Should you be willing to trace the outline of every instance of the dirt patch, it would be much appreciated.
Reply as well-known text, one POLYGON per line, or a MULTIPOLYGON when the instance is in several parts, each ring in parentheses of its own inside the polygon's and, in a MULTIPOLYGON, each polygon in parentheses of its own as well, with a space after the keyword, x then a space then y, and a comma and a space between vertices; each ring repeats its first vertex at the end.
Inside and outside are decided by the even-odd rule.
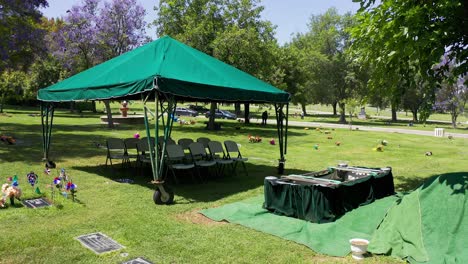
POLYGON ((187 222, 194 224, 198 224, 212 226, 216 226, 226 224, 228 223, 226 221, 222 221, 220 222, 214 221, 209 218, 197 212, 202 209, 196 209, 191 211, 179 214, 178 213, 175 217, 178 221, 187 222))

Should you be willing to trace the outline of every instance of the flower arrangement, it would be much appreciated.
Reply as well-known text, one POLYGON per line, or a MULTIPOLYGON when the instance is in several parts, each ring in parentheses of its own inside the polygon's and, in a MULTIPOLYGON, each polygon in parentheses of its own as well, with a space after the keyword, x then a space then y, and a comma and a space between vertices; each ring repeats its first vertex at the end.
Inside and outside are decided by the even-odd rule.
POLYGON ((262 139, 258 136, 253 136, 249 135, 248 138, 250 143, 258 143, 262 141, 262 139))
POLYGON ((16 143, 16 139, 11 136, 1 135, 0 137, 0 141, 4 142, 6 144, 10 145, 14 145, 16 143))
POLYGON ((16 175, 13 177, 9 177, 8 180, 13 182, 12 183, 11 185, 8 183, 3 184, 1 190, 2 194, 0 197, 0 207, 5 207, 6 199, 9 198, 10 200, 10 204, 14 206, 14 199, 20 200, 22 194, 22 190, 19 187, 18 178, 16 175))
POLYGON ((31 172, 27 174, 27 178, 29 183, 34 190, 36 194, 41 194, 41 192, 38 185, 36 188, 34 188, 35 185, 39 183, 39 176, 32 171, 31 172))
POLYGON ((68 193, 69 191, 74 202, 77 190, 77 185, 73 183, 72 179, 66 174, 65 169, 62 168, 60 173, 59 176, 54 178, 51 187, 52 194, 52 198, 54 198, 55 190, 55 189, 61 193, 65 198, 68 198, 68 193))
POLYGON ((384 150, 384 145, 380 144, 375 148, 373 149, 378 152, 383 152, 384 150))

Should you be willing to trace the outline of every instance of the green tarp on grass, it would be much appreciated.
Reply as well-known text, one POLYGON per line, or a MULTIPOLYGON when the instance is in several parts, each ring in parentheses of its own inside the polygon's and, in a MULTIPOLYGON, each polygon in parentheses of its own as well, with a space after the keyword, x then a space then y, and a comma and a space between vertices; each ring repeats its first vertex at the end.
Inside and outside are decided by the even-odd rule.
POLYGON ((279 216, 262 209, 263 197, 259 196, 248 200, 226 205, 221 207, 204 210, 200 212, 210 218, 217 221, 225 220, 303 244, 320 253, 335 256, 346 256, 350 251, 348 239, 356 237, 370 239, 369 251, 376 254, 384 254, 407 260, 413 263, 468 263, 468 213, 466 193, 468 189, 468 173, 452 173, 443 175, 428 180, 420 187, 414 191, 401 197, 393 196, 378 200, 371 204, 363 206, 349 212, 334 222, 323 224, 316 224, 294 218, 279 216))
POLYGON ((467 203, 468 173, 452 173, 433 178, 427 181, 420 187, 411 193, 403 197, 399 204, 391 209, 386 217, 375 233, 369 246, 369 252, 387 254, 400 258, 404 258, 413 263, 468 263, 468 212, 467 203))
POLYGON ((373 203, 352 211, 332 223, 318 224, 294 218, 274 214, 262 208, 263 200, 263 196, 253 198, 220 207, 202 210, 201 213, 210 218, 216 221, 226 220, 229 222, 238 224, 302 244, 320 253, 335 256, 345 256, 350 253, 350 248, 349 239, 354 238, 361 238, 370 239, 373 232, 381 221, 390 206, 397 200, 396 196, 391 196, 378 200, 373 203))

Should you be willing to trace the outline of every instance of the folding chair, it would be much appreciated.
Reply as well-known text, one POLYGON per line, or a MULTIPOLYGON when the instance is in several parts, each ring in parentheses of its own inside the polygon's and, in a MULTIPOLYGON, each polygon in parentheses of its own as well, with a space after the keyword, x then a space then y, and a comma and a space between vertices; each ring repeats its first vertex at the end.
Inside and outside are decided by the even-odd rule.
POLYGON ((187 150, 189 149, 189 145, 194 142, 193 139, 189 138, 182 138, 180 139, 179 139, 177 143, 185 150, 187 149, 187 150))
POLYGON ((138 152, 137 145, 140 140, 137 138, 125 138, 124 141, 126 149, 126 154, 130 163, 130 159, 134 159, 138 161, 138 152))
POLYGON ((208 138, 204 137, 201 137, 197 139, 197 142, 201 143, 202 145, 203 143, 204 148, 207 149, 208 149, 208 142, 212 141, 208 138))
MULTIPOLYGON (((159 136, 161 137, 158 137, 158 145, 159 153, 162 153, 162 149, 164 141, 164 137, 163 136, 159 136)), ((166 148, 168 145, 172 145, 176 144, 175 140, 171 139, 173 138, 168 138, 167 141, 166 148)))
POLYGON ((241 153, 236 142, 228 140, 226 141, 224 141, 224 143, 226 150, 227 156, 234 161, 234 165, 233 167, 234 171, 235 171, 238 164, 241 163, 244 169, 245 174, 248 176, 248 174, 245 163, 249 159, 247 158, 242 157, 241 153), (235 153, 237 153, 237 157, 236 158, 235 153), (234 154, 234 156, 230 155, 233 154, 234 154))
MULTIPOLYGON (((177 183, 179 182, 175 172, 175 170, 187 170, 195 168, 195 164, 193 162, 189 162, 186 158, 185 154, 181 146, 179 145, 171 144, 166 146, 166 161, 167 169, 165 175, 165 179, 167 176, 167 172, 170 170, 172 173, 175 182, 177 183)), ((194 176, 192 170, 191 173, 193 181, 195 181, 194 176)))
POLYGON ((189 145, 189 147, 190 153, 192 157, 193 162, 201 179, 202 179, 199 169, 200 168, 205 168, 209 169, 209 167, 213 167, 216 166, 216 161, 212 160, 210 160, 210 156, 207 154, 203 144, 202 144, 198 142, 194 142, 189 145))
POLYGON ((210 152, 211 158, 212 159, 216 162, 218 166, 219 172, 222 175, 224 172, 225 167, 228 165, 232 165, 234 162, 234 160, 228 157, 224 151, 224 150, 221 143, 217 141, 211 141, 209 142, 208 143, 208 147, 210 152))
POLYGON ((109 160, 111 167, 112 165, 112 159, 118 159, 122 161, 122 167, 123 167, 125 163, 129 162, 128 155, 127 157, 125 144, 123 140, 118 138, 110 138, 106 140, 107 152, 106 163, 106 167, 107 165, 109 160))
POLYGON ((182 138, 177 141, 178 145, 180 145, 184 151, 186 158, 190 159, 191 157, 189 149, 189 145, 194 142, 193 139, 189 138, 182 138))
MULTIPOLYGON (((151 163, 150 154, 150 145, 148 144, 148 140, 147 138, 143 138, 139 140, 137 144, 137 151, 138 155, 137 159, 137 163, 141 166, 145 163, 151 163)), ((151 145, 154 149, 154 141, 151 140, 151 145)))

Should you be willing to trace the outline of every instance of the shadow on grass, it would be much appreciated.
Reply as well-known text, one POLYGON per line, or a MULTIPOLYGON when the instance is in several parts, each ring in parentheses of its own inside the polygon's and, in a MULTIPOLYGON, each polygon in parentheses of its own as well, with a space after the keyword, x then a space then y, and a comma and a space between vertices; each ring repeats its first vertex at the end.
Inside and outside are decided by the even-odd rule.
MULTIPOLYGON (((102 156, 105 160, 106 150, 101 148, 97 148, 97 143, 104 147, 107 138, 106 133, 117 132, 122 131, 122 138, 130 137, 135 133, 130 131, 144 131, 144 125, 122 125, 110 130, 103 124, 91 124, 79 125, 80 118, 76 117, 76 124, 54 124, 52 130, 51 142, 49 155, 52 160, 57 163, 65 160, 85 158, 89 158, 95 156, 102 156)), ((2 124, 2 134, 13 136, 17 140, 17 144, 13 145, 0 144, 1 159, 7 162, 21 161, 29 163, 40 162, 43 156, 42 149, 42 128, 41 124, 23 124, 8 122, 2 124)), ((194 133, 194 135, 213 136, 221 137, 227 139, 239 136, 257 135, 263 138, 277 138, 276 126, 272 125, 262 126, 255 124, 239 124, 232 122, 222 122, 223 129, 216 131, 211 131, 205 130, 203 126, 198 125, 194 126, 181 126, 175 123, 173 131, 181 135, 187 133, 194 133)), ((291 130, 288 132, 290 136, 300 136, 306 134, 291 130)))
MULTIPOLYGON (((248 176, 244 173, 243 169, 238 167, 236 175, 227 175, 215 177, 213 174, 206 178, 206 172, 200 172, 205 180, 203 183, 193 181, 190 174, 181 172, 177 176, 180 182, 179 184, 175 184, 169 176, 167 180, 168 184, 174 191, 176 195, 183 197, 187 203, 196 202, 212 202, 233 195, 254 189, 263 186, 265 176, 278 176, 276 166, 256 165, 248 163, 247 166, 248 176)), ((155 190, 155 186, 150 183, 152 176, 150 167, 138 168, 132 167, 126 168, 122 168, 120 164, 114 164, 113 167, 103 165, 93 166, 74 166, 73 169, 83 171, 104 177, 114 181, 118 179, 128 179, 133 180, 133 184, 137 184, 150 189, 155 190)), ((306 173, 306 171, 294 170, 287 170, 286 174, 297 173, 306 173)), ((185 203, 179 201, 177 203, 185 203)))
POLYGON ((468 188, 468 172, 452 172, 448 173, 433 175, 427 178, 417 177, 398 177, 399 183, 395 186, 397 189, 401 189, 405 191, 411 191, 420 188, 424 189, 431 185, 435 181, 439 181, 440 184, 444 184, 449 186, 453 190, 453 194, 466 193, 468 188))

